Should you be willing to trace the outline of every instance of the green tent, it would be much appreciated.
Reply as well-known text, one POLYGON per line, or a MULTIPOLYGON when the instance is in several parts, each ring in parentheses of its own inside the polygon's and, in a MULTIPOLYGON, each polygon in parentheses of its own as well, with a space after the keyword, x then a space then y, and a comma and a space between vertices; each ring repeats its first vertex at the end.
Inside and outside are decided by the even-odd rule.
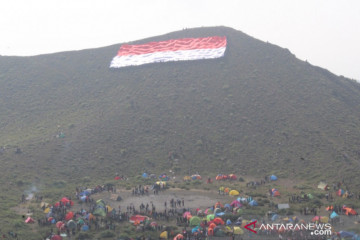
POLYGON ((106 206, 105 202, 101 199, 100 199, 96 201, 96 204, 100 206, 105 207, 106 206))
POLYGON ((309 199, 313 199, 314 198, 312 194, 311 193, 307 194, 307 195, 309 199))
POLYGON ((84 224, 84 220, 80 218, 80 219, 76 222, 80 225, 84 224))
POLYGON ((191 227, 192 226, 196 226, 200 225, 201 221, 202 220, 198 217, 197 216, 193 216, 194 217, 190 218, 189 222, 191 227))
POLYGON ((219 208, 217 208, 214 210, 214 214, 216 214, 221 212, 223 211, 219 208))
POLYGON ((214 235, 214 236, 219 237, 225 237, 226 235, 226 233, 221 229, 220 229, 216 231, 214 235))
POLYGON ((101 208, 97 208, 93 213, 93 215, 105 217, 106 215, 105 209, 101 208))
POLYGON ((207 221, 210 221, 214 219, 215 217, 215 215, 214 214, 211 214, 207 215, 206 219, 207 217, 207 221))
POLYGON ((76 227, 76 223, 72 220, 71 220, 67 222, 67 227, 70 229, 75 229, 76 227))

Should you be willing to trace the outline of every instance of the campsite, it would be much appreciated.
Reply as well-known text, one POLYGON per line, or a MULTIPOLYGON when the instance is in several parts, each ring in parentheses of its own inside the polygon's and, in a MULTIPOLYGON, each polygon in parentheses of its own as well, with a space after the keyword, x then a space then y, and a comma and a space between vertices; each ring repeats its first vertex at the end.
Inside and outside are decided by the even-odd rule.
POLYGON ((116 177, 107 184, 93 187, 76 187, 76 193, 72 196, 63 197, 57 202, 50 203, 48 199, 40 198, 41 192, 31 199, 26 200, 16 209, 28 217, 24 220, 27 225, 44 233, 44 239, 174 239, 279 239, 279 236, 291 239, 324 239, 323 236, 314 236, 307 230, 268 229, 270 224, 306 224, 310 223, 323 224, 331 224, 331 230, 327 236, 333 239, 341 239, 345 236, 349 236, 353 239, 359 239, 355 231, 360 226, 358 196, 351 198, 345 197, 345 193, 339 196, 339 189, 322 188, 322 184, 307 186, 307 192, 301 189, 296 182, 278 178, 273 175, 264 177, 263 181, 258 181, 247 176, 242 176, 241 180, 248 179, 248 182, 221 178, 209 182, 209 178, 194 177, 190 179, 186 176, 181 180, 162 174, 157 179, 151 178, 146 174, 139 174, 136 185, 129 184, 133 179, 125 179, 116 177), (257 232, 246 229, 245 225, 257 222, 252 229, 257 232), (333 194, 333 200, 326 198, 326 194, 333 194), (341 209, 336 208, 342 204, 341 209))

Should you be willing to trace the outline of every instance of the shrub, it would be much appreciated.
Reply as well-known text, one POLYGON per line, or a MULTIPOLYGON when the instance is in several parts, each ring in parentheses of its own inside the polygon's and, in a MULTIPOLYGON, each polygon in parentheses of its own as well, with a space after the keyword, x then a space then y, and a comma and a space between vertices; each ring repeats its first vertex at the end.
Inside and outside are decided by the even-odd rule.
POLYGON ((108 238, 115 237, 115 233, 113 231, 109 230, 106 230, 104 231, 100 234, 102 238, 108 238))

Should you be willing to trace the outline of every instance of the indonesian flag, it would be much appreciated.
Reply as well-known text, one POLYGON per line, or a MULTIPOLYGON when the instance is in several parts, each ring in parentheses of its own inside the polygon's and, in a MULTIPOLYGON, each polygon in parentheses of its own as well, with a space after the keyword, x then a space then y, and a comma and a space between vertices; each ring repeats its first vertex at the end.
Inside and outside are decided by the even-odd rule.
POLYGON ((110 65, 111 68, 117 68, 129 66, 136 66, 145 64, 158 62, 179 61, 220 58, 220 57, 224 56, 227 42, 226 37, 216 36, 211 37, 199 38, 192 38, 174 39, 166 41, 154 42, 150 42, 145 44, 133 45, 124 44, 120 48, 117 55, 113 59, 110 65))

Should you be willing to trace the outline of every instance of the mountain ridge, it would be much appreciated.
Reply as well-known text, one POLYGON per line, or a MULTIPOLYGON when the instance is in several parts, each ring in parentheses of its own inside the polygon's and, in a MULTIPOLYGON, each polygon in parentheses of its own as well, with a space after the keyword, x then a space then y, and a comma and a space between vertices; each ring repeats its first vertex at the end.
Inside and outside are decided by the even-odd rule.
POLYGON ((3 137, 0 143, 11 149, 19 146, 23 151, 23 155, 8 154, 0 156, 3 162, 5 157, 13 159, 19 166, 25 165, 24 160, 32 162, 40 169, 70 165, 64 171, 54 174, 55 178, 82 178, 89 173, 104 178, 116 171, 125 174, 136 174, 144 170, 155 172, 173 169, 180 174, 195 172, 210 174, 232 171, 242 174, 251 174, 262 176, 271 172, 282 176, 313 179, 331 179, 331 175, 337 179, 350 172, 346 177, 354 184, 358 178, 353 172, 359 168, 360 118, 360 85, 346 78, 337 76, 326 70, 298 59, 289 50, 258 40, 243 33, 226 27, 188 29, 131 42, 133 44, 187 37, 205 37, 215 35, 227 35, 228 45, 224 57, 219 59, 148 64, 143 66, 109 69, 111 59, 115 56, 120 44, 101 48, 42 55, 30 57, 0 57, 0 109, 2 113, 0 133, 3 137), (170 152, 176 153, 177 162, 168 156, 170 152), (53 137, 63 131, 66 138, 53 137))

